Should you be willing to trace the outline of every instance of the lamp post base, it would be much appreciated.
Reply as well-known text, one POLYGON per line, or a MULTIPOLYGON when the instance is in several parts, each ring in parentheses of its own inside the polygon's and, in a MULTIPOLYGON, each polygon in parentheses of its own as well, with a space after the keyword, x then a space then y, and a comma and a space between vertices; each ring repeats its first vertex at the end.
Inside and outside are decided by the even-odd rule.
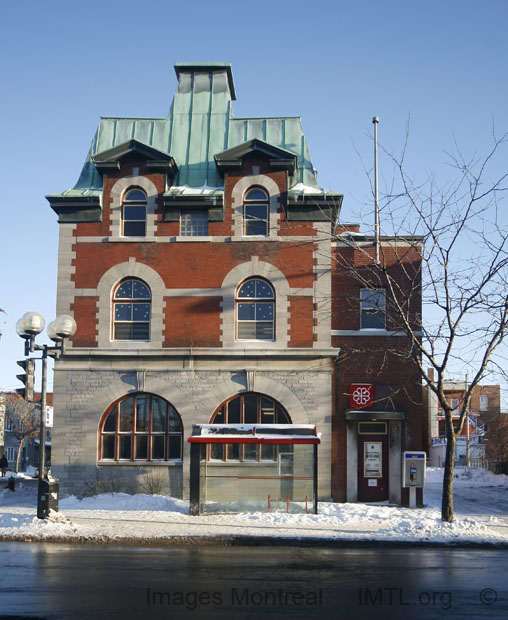
POLYGON ((47 519, 51 510, 58 511, 58 497, 59 485, 58 480, 48 480, 39 478, 37 501, 37 517, 40 519, 47 519))

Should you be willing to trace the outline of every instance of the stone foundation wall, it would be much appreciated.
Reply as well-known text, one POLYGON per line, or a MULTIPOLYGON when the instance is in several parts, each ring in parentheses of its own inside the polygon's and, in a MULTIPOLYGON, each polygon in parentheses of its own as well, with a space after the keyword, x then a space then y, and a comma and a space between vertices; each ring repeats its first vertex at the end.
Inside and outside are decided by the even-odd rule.
MULTIPOLYGON (((52 436, 52 472, 59 479, 62 493, 84 495, 113 489, 131 493, 143 491, 143 487, 162 486, 161 493, 187 498, 189 494, 190 447, 187 441, 192 432, 192 424, 207 424, 216 409, 228 398, 247 391, 247 377, 245 371, 181 369, 177 371, 149 370, 141 371, 133 367, 88 370, 80 368, 73 369, 72 362, 56 362, 54 385, 54 424, 52 436), (110 405, 119 398, 139 391, 155 394, 170 402, 180 414, 184 426, 183 463, 98 463, 98 429, 101 416, 110 405)), ((278 401, 286 410, 295 424, 316 424, 322 442, 318 450, 318 493, 320 499, 330 499, 331 419, 332 405, 330 368, 323 368, 315 370, 256 370, 252 391, 264 394, 278 401)))

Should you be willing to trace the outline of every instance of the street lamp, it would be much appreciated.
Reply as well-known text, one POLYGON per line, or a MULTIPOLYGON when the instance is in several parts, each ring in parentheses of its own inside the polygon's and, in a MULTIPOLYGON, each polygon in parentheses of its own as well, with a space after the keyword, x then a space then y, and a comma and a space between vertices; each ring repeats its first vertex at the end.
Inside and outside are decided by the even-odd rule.
POLYGON ((41 351, 42 369, 41 383, 40 452, 40 459, 38 477, 37 517, 42 520, 49 515, 49 503, 47 499, 49 491, 49 484, 45 474, 46 415, 47 367, 47 361, 48 355, 57 359, 64 351, 65 339, 71 337, 76 331, 77 327, 73 317, 66 315, 59 316, 47 326, 47 335, 56 344, 52 346, 35 344, 35 337, 42 332, 45 326, 45 320, 42 315, 36 312, 27 312, 17 321, 16 330, 19 336, 25 340, 25 358, 37 351, 41 351))

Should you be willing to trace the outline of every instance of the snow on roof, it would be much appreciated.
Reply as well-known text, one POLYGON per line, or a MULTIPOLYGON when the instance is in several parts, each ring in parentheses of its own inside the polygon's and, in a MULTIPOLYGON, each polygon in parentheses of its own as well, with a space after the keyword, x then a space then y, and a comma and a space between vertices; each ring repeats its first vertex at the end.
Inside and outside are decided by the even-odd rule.
POLYGON ((260 443, 266 441, 273 443, 277 441, 301 443, 302 442, 319 443, 321 435, 317 433, 316 427, 312 425, 276 424, 195 424, 193 427, 193 433, 189 440, 190 443, 206 443, 207 439, 218 441, 222 443, 241 440, 248 443, 260 443))
POLYGON ((316 429, 315 425, 274 424, 195 424, 193 426, 193 434, 197 434, 194 430, 199 431, 200 435, 235 434, 252 434, 267 433, 271 434, 278 433, 287 436, 292 434, 305 435, 316 435, 316 429))

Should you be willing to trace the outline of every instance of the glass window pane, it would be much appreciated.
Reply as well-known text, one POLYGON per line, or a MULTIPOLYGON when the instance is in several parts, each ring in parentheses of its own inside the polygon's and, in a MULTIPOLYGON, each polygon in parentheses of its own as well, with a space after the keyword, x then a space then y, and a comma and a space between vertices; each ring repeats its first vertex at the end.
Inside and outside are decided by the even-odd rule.
POLYGON ((115 443, 116 435, 102 435, 102 459, 115 459, 115 443))
POLYGON ((166 403, 160 399, 156 398, 152 398, 152 432, 166 432, 166 403))
POLYGON ((379 311, 371 311, 363 310, 361 317, 361 328, 381 329, 385 329, 385 316, 383 312, 379 311))
POLYGON ((258 424, 258 397, 253 394, 248 394, 244 396, 244 424, 258 424))
POLYGON ((248 191, 245 197, 246 200, 263 200, 261 201, 267 200, 267 196, 264 191, 261 190, 261 189, 255 188, 248 191))
POLYGON ((115 320, 120 321, 128 321, 132 320, 132 304, 128 303, 114 303, 114 316, 115 320))
POLYGON ((256 298, 268 298, 272 299, 274 296, 273 290, 269 284, 262 280, 256 280, 256 298))
POLYGON ((138 189, 132 189, 127 192, 124 198, 124 201, 146 201, 146 196, 143 191, 142 191, 138 189))
POLYGON ((148 287, 143 283, 139 281, 133 281, 133 298, 138 299, 150 299, 151 296, 148 287))
POLYGON ((133 398, 130 397, 120 402, 119 411, 120 409, 120 421, 119 430, 122 432, 127 432, 132 431, 133 427, 133 398))
POLYGON ((259 447, 261 448, 260 457, 261 460, 275 460, 275 445, 273 444, 263 444, 259 447))
POLYGON ((152 452, 151 456, 152 460, 165 460, 165 455, 164 450, 165 438, 164 436, 152 436, 152 452))
POLYGON ((137 221, 146 219, 146 207, 142 206, 124 206, 124 220, 137 221))
POLYGON ((224 445, 222 444, 211 444, 210 449, 210 458, 216 460, 224 460, 224 445))
POLYGON ((245 206, 245 219, 248 220, 267 220, 267 205, 250 204, 245 206))
POLYGON ((136 446, 135 459, 142 459, 146 460, 148 457, 148 438, 147 434, 142 436, 136 436, 136 446))
POLYGON ((111 412, 109 414, 106 419, 104 423, 103 430, 105 432, 115 432, 116 430, 117 410, 116 405, 111 412))
POLYGON ((253 220, 249 221, 246 221, 245 226, 245 235, 250 236, 267 236, 267 222, 260 220, 253 220))
POLYGON ((182 211, 181 218, 181 223, 180 234, 183 236, 208 236, 208 211, 196 211, 188 212, 182 211))
POLYGON ((132 318, 136 321, 146 321, 150 319, 150 304, 144 303, 134 303, 133 306, 133 314, 132 318))
POLYGON ((227 406, 228 406, 228 410, 227 423, 230 424, 241 423, 241 397, 237 397, 229 402, 227 406))
POLYGON ((274 402, 270 400, 265 398, 261 398, 261 423, 268 424, 276 424, 275 413, 275 407, 274 402))
POLYGON ((118 288, 115 295, 115 299, 128 299, 132 298, 132 290, 133 282, 130 280, 122 283, 118 288))
POLYGON ((291 422, 287 414, 281 407, 277 406, 277 423, 280 424, 291 424, 291 422))
POLYGON ((380 290, 372 289, 361 289, 361 300, 363 309, 370 309, 377 310, 384 309, 385 305, 385 296, 384 291, 380 290))
POLYGON ((238 444, 226 444, 226 448, 227 460, 239 460, 239 459, 240 449, 239 451, 240 445, 238 444))
POLYGON ((238 303, 238 320, 254 320, 255 318, 256 304, 252 303, 238 303))
POLYGON ((170 406, 169 409, 169 432, 182 432, 182 426, 180 418, 176 411, 170 406))
POLYGON ((256 303, 256 320, 260 321, 264 321, 273 320, 273 303, 256 303))
POLYGON ((168 460, 177 459, 181 459, 182 454, 181 453, 181 435, 170 435, 168 438, 168 460))
POLYGON ((134 323, 132 326, 132 340, 149 340, 149 323, 134 323))
POLYGON ((259 340, 273 340, 273 323, 258 322, 256 325, 256 334, 255 338, 259 340))
POLYGON ((256 324, 253 322, 238 322, 238 339, 256 339, 256 324))
POLYGON ((238 292, 238 297, 243 298, 248 297, 246 298, 251 298, 255 297, 255 280, 249 280, 242 285, 238 292))
POLYGON ((212 423, 217 424, 224 424, 224 409, 222 406, 218 412, 216 413, 212 423))
POLYGON ((132 460, 132 436, 128 435, 123 435, 125 436, 120 435, 118 439, 119 443, 119 454, 118 458, 121 460, 132 460))
POLYGON ((135 236, 145 236, 146 232, 146 225, 144 221, 136 222, 138 221, 124 221, 124 236, 134 237, 135 236))
POLYGON ((258 458, 258 446, 255 444, 245 444, 244 447, 244 460, 251 460, 256 461, 258 458))
POLYGON ((136 432, 148 432, 149 414, 149 397, 145 396, 136 396, 136 432))
POLYGON ((114 331, 114 340, 132 340, 132 325, 128 323, 116 323, 114 331))

